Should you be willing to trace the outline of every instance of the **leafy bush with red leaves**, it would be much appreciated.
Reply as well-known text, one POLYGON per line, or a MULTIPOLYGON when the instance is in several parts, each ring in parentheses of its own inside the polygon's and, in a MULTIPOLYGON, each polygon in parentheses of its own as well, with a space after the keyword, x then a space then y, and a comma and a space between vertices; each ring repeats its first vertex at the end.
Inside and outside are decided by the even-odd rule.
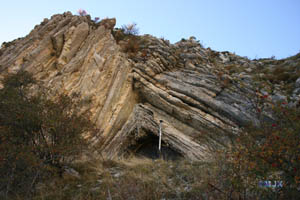
POLYGON ((231 146, 225 150, 219 152, 219 160, 222 164, 222 169, 227 169, 220 174, 227 176, 223 179, 228 182, 227 194, 237 193, 239 198, 244 199, 297 199, 300 195, 300 110, 295 107, 289 107, 287 102, 277 103, 272 102, 268 95, 264 95, 257 93, 254 99, 258 99, 253 107, 256 108, 257 114, 261 120, 259 126, 251 125, 243 128, 243 133, 237 136, 231 146), (281 182, 283 187, 262 187, 259 183, 265 181, 271 181, 271 183, 281 182), (272 117, 266 120, 265 113, 271 113, 272 117))

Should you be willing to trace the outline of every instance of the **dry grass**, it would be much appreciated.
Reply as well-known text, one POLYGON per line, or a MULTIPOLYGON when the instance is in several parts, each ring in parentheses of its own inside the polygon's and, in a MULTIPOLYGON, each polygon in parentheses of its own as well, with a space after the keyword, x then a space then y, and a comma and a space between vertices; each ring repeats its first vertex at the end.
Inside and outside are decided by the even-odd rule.
MULTIPOLYGON (((47 182, 39 185, 33 200, 102 200, 154 200, 158 199, 187 200, 231 199, 259 199, 248 190, 247 197, 241 196, 241 187, 234 188, 231 182, 234 172, 232 168, 226 164, 226 158, 218 159, 214 162, 209 163, 201 162, 193 162, 185 160, 172 161, 154 160, 143 158, 132 157, 125 160, 112 160, 94 159, 87 162, 78 163, 72 166, 81 176, 76 176, 66 173, 61 177, 54 177, 47 182)), ((21 200, 22 196, 16 199, 21 200)))
POLYGON ((133 157, 126 160, 100 160, 98 159, 83 163, 79 163, 73 166, 75 170, 79 172, 80 177, 76 177, 69 174, 64 174, 62 178, 57 177, 47 183, 39 186, 38 192, 34 199, 38 200, 69 199, 85 200, 100 199, 132 199, 136 200, 171 199, 206 199, 210 196, 218 197, 213 194, 214 193, 207 190, 207 181, 208 177, 207 169, 209 169, 205 163, 195 162, 190 162, 185 160, 169 162, 162 160, 153 160, 145 158, 139 158, 133 157))

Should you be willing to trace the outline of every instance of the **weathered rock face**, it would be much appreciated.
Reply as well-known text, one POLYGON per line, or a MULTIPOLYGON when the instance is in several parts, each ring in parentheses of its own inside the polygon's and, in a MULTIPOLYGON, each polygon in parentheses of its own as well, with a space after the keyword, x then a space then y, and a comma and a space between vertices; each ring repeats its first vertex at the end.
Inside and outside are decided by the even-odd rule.
POLYGON ((26 37, 13 42, 2 49, 3 53, 0 59, 2 73, 6 72, 12 72, 24 69, 33 73, 36 78, 44 83, 44 85, 51 89, 53 93, 78 94, 88 104, 83 105, 83 109, 89 109, 93 115, 91 118, 98 126, 103 136, 109 136, 122 128, 137 101, 135 94, 132 90, 132 79, 131 75, 132 67, 131 61, 121 52, 119 47, 111 34, 112 22, 96 25, 86 17, 73 16, 69 12, 62 15, 55 15, 49 20, 45 20, 39 25, 26 37))
MULTIPOLYGON (((277 68, 287 62, 292 62, 296 75, 300 70, 300 55, 280 62, 275 60, 249 60, 227 52, 217 52, 204 48, 193 38, 172 44, 164 40, 155 38, 149 35, 142 36, 144 43, 141 51, 137 52, 134 58, 128 56, 117 43, 112 34, 116 19, 107 19, 97 24, 88 17, 73 16, 70 12, 59 15, 54 15, 50 20, 46 19, 31 32, 28 36, 3 45, 0 51, 0 68, 1 74, 15 72, 22 69, 33 73, 35 77, 51 90, 52 94, 63 93, 70 95, 78 93, 85 103, 81 109, 88 109, 92 112, 91 120, 95 122, 99 129, 99 136, 104 137, 99 150, 108 157, 116 157, 128 153, 128 149, 137 149, 147 143, 147 137, 158 136, 160 120, 162 120, 163 143, 183 156, 194 160, 205 159, 209 157, 208 150, 212 145, 207 145, 207 141, 216 145, 226 143, 227 135, 238 133, 241 126, 251 123, 257 124, 258 120, 247 94, 251 93, 255 81, 253 74, 259 73, 262 67, 267 65, 271 68, 277 68)), ((298 95, 294 92, 295 102, 299 100, 298 95)), ((298 81, 291 84, 299 86, 298 81)), ((100 142, 95 140, 95 147, 100 142)))

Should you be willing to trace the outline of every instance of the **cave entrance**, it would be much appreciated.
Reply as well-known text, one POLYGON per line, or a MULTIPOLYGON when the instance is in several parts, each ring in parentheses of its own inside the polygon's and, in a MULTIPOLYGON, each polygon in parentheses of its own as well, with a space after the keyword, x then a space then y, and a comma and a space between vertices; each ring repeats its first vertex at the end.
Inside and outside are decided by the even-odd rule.
MULTIPOLYGON (((159 156, 158 145, 159 137, 151 133, 148 133, 147 135, 137 140, 136 143, 128 148, 129 152, 137 156, 144 157, 152 159, 159 159, 160 155, 159 156)), ((177 160, 184 157, 180 154, 180 153, 171 148, 163 141, 162 140, 161 151, 161 155, 164 160, 177 160)))

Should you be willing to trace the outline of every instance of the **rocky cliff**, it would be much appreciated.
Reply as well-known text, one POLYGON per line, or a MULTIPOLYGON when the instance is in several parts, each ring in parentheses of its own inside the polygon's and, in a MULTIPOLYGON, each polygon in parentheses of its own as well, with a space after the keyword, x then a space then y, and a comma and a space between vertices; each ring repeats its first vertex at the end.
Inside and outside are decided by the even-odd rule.
POLYGON ((208 148, 226 143, 230 136, 239 133, 244 125, 251 123, 260 124, 254 109, 250 94, 267 94, 275 101, 289 101, 291 106, 296 106, 299 101, 300 89, 300 54, 289 58, 280 60, 270 59, 251 60, 241 57, 229 52, 217 52, 202 46, 195 38, 185 39, 173 44, 164 39, 159 39, 149 35, 130 37, 135 39, 132 50, 128 46, 133 41, 116 39, 116 35, 120 30, 114 28, 116 19, 105 19, 98 23, 91 20, 89 16, 75 16, 68 12, 60 15, 55 15, 35 27, 27 36, 2 45, 0 52, 0 74, 14 73, 20 70, 26 70, 30 72, 44 85, 50 89, 52 95, 62 93, 81 98, 83 103, 81 109, 89 109, 92 114, 91 119, 98 126, 101 139, 93 138, 95 146, 105 155, 111 158, 131 153, 145 152, 157 145, 160 124, 161 124, 163 145, 164 151, 194 160, 209 158, 208 148), (270 83, 263 88, 257 89, 262 83, 270 83))

